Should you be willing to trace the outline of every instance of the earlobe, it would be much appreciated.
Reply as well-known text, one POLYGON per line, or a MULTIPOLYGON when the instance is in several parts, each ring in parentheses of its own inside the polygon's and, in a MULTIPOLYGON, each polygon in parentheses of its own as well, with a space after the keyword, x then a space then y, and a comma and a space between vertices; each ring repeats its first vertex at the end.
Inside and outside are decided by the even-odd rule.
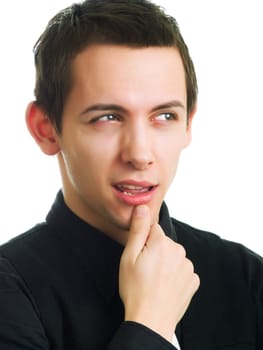
POLYGON ((28 106, 26 112, 26 121, 27 127, 31 135, 44 153, 48 155, 54 155, 58 153, 60 149, 57 138, 57 134, 54 127, 44 112, 35 102, 31 102, 28 106))

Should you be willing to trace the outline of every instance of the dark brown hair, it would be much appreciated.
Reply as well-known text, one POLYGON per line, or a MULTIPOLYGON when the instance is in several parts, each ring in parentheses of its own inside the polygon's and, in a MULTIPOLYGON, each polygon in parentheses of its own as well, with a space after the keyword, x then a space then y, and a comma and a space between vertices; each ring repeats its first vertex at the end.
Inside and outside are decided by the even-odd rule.
POLYGON ((59 133, 62 129, 62 118, 64 106, 72 86, 71 68, 72 60, 90 44, 113 44, 139 48, 152 46, 161 47, 176 47, 180 54, 184 65, 187 90, 187 106, 188 116, 195 106, 197 95, 197 82, 194 67, 186 45, 180 33, 176 20, 165 13, 163 9, 147 0, 88 0, 75 4, 61 11, 54 17, 50 21, 34 47, 36 74, 36 83, 35 90, 36 102, 44 111, 59 133))

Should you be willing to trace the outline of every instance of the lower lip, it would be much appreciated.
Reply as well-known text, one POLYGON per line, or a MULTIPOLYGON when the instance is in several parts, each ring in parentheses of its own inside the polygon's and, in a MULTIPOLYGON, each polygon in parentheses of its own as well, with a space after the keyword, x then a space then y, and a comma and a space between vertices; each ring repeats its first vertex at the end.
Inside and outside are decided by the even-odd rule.
POLYGON ((144 192, 131 195, 128 195, 123 192, 120 191, 114 187, 113 188, 115 193, 120 200, 126 204, 134 206, 145 204, 149 203, 153 198, 154 195, 157 188, 157 186, 154 186, 151 191, 144 192))

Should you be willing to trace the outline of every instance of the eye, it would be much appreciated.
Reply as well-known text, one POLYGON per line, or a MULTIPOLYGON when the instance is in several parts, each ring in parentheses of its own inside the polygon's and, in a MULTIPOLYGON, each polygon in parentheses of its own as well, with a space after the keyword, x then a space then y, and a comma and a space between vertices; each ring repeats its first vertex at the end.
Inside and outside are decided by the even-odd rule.
POLYGON ((156 116, 155 119, 159 121, 165 121, 176 120, 178 119, 176 114, 174 113, 170 113, 170 112, 168 113, 162 113, 156 116))
POLYGON ((98 117, 93 118, 90 122, 92 123, 101 122, 115 121, 117 120, 118 122, 119 118, 113 114, 105 114, 107 115, 102 115, 98 117))

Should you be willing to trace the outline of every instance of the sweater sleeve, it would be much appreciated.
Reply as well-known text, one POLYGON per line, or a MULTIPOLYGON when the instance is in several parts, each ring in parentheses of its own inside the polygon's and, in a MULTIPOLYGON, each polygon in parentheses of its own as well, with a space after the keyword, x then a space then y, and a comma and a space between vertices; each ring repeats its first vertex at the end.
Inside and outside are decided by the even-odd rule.
POLYGON ((158 334, 141 324, 134 322, 130 321, 126 321, 121 324, 119 329, 114 336, 107 350, 143 350, 147 349, 156 350, 176 350, 172 343, 169 342, 158 334))
POLYGON ((41 323, 24 285, 22 281, 13 269, 8 260, 0 257, 0 350, 48 350, 49 348, 48 341, 46 337, 41 323))
MULTIPOLYGON (((50 349, 48 340, 46 336, 36 308, 28 290, 7 259, 0 257, 0 350, 48 350, 50 349)), ((121 324, 106 350, 142 350, 146 349, 157 350, 177 350, 172 344, 150 329, 138 323, 129 321, 121 324)))

